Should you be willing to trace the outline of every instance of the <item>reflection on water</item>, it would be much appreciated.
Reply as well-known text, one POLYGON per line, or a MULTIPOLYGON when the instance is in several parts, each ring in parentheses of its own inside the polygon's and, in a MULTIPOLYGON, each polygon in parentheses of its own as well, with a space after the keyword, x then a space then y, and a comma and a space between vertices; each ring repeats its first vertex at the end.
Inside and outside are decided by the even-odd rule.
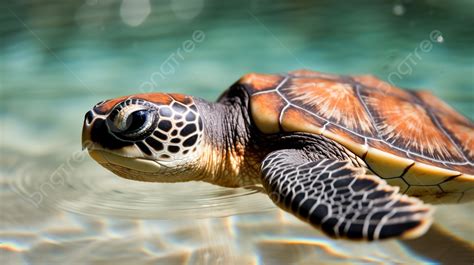
POLYGON ((14 191, 24 199, 42 210, 62 210, 87 215, 98 215, 112 217, 150 219, 205 218, 227 216, 242 213, 264 212, 272 209, 273 205, 263 194, 252 188, 226 189, 199 182, 189 183, 166 184, 129 181, 108 173, 104 177, 104 169, 95 166, 95 162, 90 160, 84 162, 86 151, 81 151, 67 162, 56 167, 52 172, 48 172, 38 175, 44 164, 20 163, 7 172, 7 176, 13 175, 8 184, 8 188, 14 191))
POLYGON ((417 240, 364 243, 332 240, 273 206, 266 196, 251 189, 225 189, 202 183, 163 184, 134 182, 116 177, 98 165, 80 150, 80 134, 84 112, 98 101, 126 94, 153 91, 174 91, 214 99, 227 87, 246 72, 282 72, 301 68, 340 73, 373 73, 386 80, 392 75, 395 85, 428 88, 472 119, 474 115, 474 63, 472 1, 445 2, 365 1, 359 4, 327 1, 207 1, 89 0, 25 2, 0 2, 5 11, 0 14, 0 126, 0 264, 297 264, 334 263, 377 264, 396 263, 417 264, 431 262, 470 264, 474 261, 474 203, 438 207, 435 226, 426 235, 417 240), (430 40, 431 48, 425 52, 419 51, 423 40, 430 40), (441 34, 431 41, 430 32, 438 30, 441 34), (416 50, 421 57, 413 57, 416 50))

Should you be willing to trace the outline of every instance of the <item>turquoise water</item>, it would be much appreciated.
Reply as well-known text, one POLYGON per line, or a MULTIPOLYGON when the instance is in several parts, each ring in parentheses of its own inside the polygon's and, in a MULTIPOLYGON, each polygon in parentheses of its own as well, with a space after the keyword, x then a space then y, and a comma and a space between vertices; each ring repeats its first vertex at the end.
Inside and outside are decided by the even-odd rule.
POLYGON ((133 182, 121 179, 100 167, 79 149, 83 115, 96 102, 126 94, 155 91, 181 92, 213 100, 243 74, 254 71, 274 73, 303 68, 345 74, 374 74, 399 86, 431 90, 472 120, 474 116, 474 4, 470 1, 361 1, 334 3, 330 1, 187 1, 109 0, 61 1, 35 1, 1 2, 0 25, 0 112, 1 198, 0 259, 2 264, 223 264, 405 263, 414 264, 432 263, 471 264, 474 260, 474 204, 467 204, 438 207, 435 226, 422 238, 411 241, 391 241, 370 244, 330 240, 318 232, 275 208, 264 195, 241 189, 224 189, 201 183, 157 184, 133 182))

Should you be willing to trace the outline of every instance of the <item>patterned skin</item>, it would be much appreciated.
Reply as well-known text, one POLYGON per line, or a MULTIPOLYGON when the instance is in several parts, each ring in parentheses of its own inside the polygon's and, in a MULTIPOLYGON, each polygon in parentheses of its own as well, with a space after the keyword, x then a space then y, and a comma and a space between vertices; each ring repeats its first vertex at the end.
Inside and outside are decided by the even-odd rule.
POLYGON ((262 162, 263 180, 266 190, 271 191, 270 197, 277 205, 293 213, 301 219, 319 228, 332 237, 346 237, 352 239, 365 238, 369 240, 383 239, 396 236, 404 238, 409 238, 424 233, 431 222, 432 209, 415 198, 398 193, 399 188, 390 186, 373 175, 366 175, 364 169, 354 167, 349 163, 336 159, 329 159, 325 158, 310 160, 299 150, 289 150, 274 151, 262 162))
MULTIPOLYGON (((186 169, 194 169, 194 161, 199 155, 197 148, 201 144, 203 136, 203 122, 191 97, 175 94, 162 94, 146 95, 142 94, 131 97, 124 97, 99 103, 90 111, 86 115, 84 126, 84 134, 91 142, 89 147, 94 157, 101 156, 100 152, 113 151, 124 157, 143 157, 145 161, 136 161, 137 165, 126 168, 114 165, 113 161, 100 160, 100 163, 114 172, 124 177, 147 181, 159 181, 160 176, 173 175, 179 174, 186 169), (150 176, 140 176, 140 172, 136 172, 132 169, 141 169, 140 163, 145 163, 149 161, 156 161, 163 169, 172 168, 172 170, 161 170, 159 175, 150 179, 150 176), (88 134, 88 130, 95 132, 88 134)), ((108 159, 116 160, 121 158, 114 156, 108 159)))
POLYGON ((398 89, 370 76, 351 77, 331 75, 303 70, 283 75, 249 74, 240 79, 214 103, 183 95, 158 93, 133 95, 101 102, 86 114, 83 131, 83 144, 96 161, 119 176, 135 180, 159 182, 176 182, 198 180, 227 187, 243 187, 261 185, 276 205, 334 237, 371 240, 397 237, 410 238, 423 234, 432 222, 432 207, 415 198, 403 194, 415 195, 434 202, 457 202, 471 199, 473 194, 472 123, 430 94, 410 92, 398 89))

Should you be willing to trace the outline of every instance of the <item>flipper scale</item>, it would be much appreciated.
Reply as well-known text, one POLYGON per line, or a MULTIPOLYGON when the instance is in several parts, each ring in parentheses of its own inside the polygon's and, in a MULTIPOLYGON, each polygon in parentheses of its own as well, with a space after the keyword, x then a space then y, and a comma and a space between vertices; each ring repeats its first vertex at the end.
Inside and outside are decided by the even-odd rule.
POLYGON ((405 238, 412 238, 423 234, 429 227, 432 221, 432 208, 417 199, 398 193, 399 188, 390 186, 383 180, 373 175, 366 174, 365 169, 355 167, 349 162, 330 158, 313 161, 306 156, 302 150, 294 150, 290 149, 276 151, 268 155, 262 165, 262 176, 264 187, 274 202, 282 208, 314 226, 320 228, 328 235, 338 238, 343 238, 373 240, 396 237, 405 238))

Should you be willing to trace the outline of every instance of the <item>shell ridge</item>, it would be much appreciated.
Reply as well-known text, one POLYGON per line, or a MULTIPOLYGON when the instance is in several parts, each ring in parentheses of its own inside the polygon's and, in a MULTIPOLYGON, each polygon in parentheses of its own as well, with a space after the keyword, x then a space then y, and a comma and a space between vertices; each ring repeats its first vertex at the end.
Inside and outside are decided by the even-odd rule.
POLYGON ((275 88, 270 89, 256 92, 251 95, 254 96, 262 94, 270 93, 274 92, 278 92, 280 88, 281 87, 288 81, 290 77, 287 75, 286 75, 275 88))
POLYGON ((278 124, 281 131, 285 131, 283 129, 282 123, 284 114, 287 109, 292 106, 292 103, 282 95, 282 93, 280 90, 280 88, 284 86, 289 80, 291 80, 290 76, 287 75, 282 81, 275 89, 275 92, 284 100, 286 104, 282 109, 279 114, 278 123, 280 124, 278 124))
POLYGON ((355 94, 357 98, 362 105, 368 115, 368 116, 370 120, 374 126, 373 127, 376 133, 378 139, 382 139, 381 138, 379 130, 375 124, 375 120, 372 113, 369 109, 366 103, 362 98, 361 94, 360 93, 361 85, 360 83, 356 83, 355 86, 354 91, 355 89, 355 94))

